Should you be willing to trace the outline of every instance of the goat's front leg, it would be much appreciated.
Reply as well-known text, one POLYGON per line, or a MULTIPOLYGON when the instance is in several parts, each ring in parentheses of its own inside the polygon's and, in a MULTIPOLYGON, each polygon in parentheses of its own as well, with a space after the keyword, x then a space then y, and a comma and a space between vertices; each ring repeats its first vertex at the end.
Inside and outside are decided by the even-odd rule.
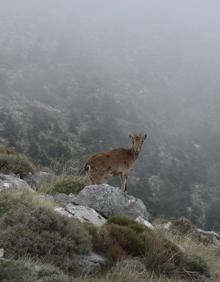
POLYGON ((124 192, 127 192, 127 179, 128 177, 125 173, 124 177, 125 181, 124 184, 125 182, 124 187, 124 192))
POLYGON ((118 175, 120 176, 121 184, 121 188, 123 192, 127 191, 127 176, 128 175, 121 173, 118 175))

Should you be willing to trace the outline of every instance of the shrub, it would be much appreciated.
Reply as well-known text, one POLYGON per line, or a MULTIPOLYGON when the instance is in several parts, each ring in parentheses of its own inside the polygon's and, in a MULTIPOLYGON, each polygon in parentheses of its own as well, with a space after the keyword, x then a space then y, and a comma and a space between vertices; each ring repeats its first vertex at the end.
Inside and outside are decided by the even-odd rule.
POLYGON ((12 260, 0 259, 0 281, 23 282, 23 281, 28 282, 41 281, 48 282, 52 282, 69 281, 67 276, 62 273, 59 269, 54 267, 54 266, 36 263, 27 260, 27 259, 23 260, 19 259, 20 260, 12 260))
POLYGON ((108 259, 110 264, 112 264, 117 261, 130 255, 133 256, 143 256, 145 251, 145 242, 141 235, 145 233, 150 232, 147 227, 141 224, 137 223, 133 220, 127 217, 121 216, 117 216, 119 217, 114 217, 110 218, 104 226, 97 232, 93 232, 93 242, 94 248, 97 252, 105 255, 108 259))
POLYGON ((108 218, 108 223, 113 223, 122 226, 126 226, 130 228, 136 232, 137 233, 142 233, 148 231, 150 231, 151 230, 144 225, 136 222, 132 219, 126 216, 114 216, 109 219, 108 218))
POLYGON ((61 176, 55 183, 43 185, 43 186, 39 188, 39 191, 49 194, 64 193, 66 194, 75 193, 73 194, 78 193, 88 184, 86 179, 85 177, 75 176, 61 176))
POLYGON ((91 244, 90 237, 87 231, 83 228, 82 224, 75 220, 66 218, 44 207, 31 208, 21 207, 22 208, 9 210, 0 220, 0 246, 7 250, 6 257, 16 259, 22 256, 28 256, 42 259, 59 267, 65 271, 71 272, 77 275, 78 269, 78 255, 87 254, 91 249, 91 244))
POLYGON ((131 228, 125 226, 121 226, 114 224, 108 224, 106 227, 110 237, 117 241, 120 246, 127 254, 135 256, 140 256, 144 254, 145 244, 144 240, 131 228))
POLYGON ((143 260, 146 266, 146 268, 151 270, 158 274, 168 274, 172 272, 177 268, 180 263, 180 262, 184 255, 183 254, 180 250, 179 247, 167 239, 158 231, 156 232, 152 232, 149 237, 146 233, 144 237, 145 241, 145 254, 143 260))
POLYGON ((22 178, 29 173, 33 173, 35 170, 35 168, 33 164, 23 155, 19 154, 15 152, 11 149, 5 149, 1 148, 0 151, 0 172, 6 174, 14 173, 14 174, 18 175, 22 178))
POLYGON ((103 226, 97 233, 93 233, 93 237, 92 241, 95 252, 99 253, 107 258, 110 266, 115 262, 127 256, 126 252, 124 251, 118 242, 111 237, 107 229, 103 226))
POLYGON ((202 259, 199 259, 194 257, 190 257, 183 253, 177 245, 166 238, 159 230, 153 231, 141 224, 137 223, 133 220, 127 217, 119 216, 108 219, 106 224, 97 231, 92 230, 90 233, 93 237, 93 243, 95 251, 104 255, 107 257, 111 265, 116 262, 129 256, 136 257, 140 257, 146 268, 148 270, 158 274, 158 275, 163 274, 170 275, 174 273, 183 273, 189 271, 196 273, 196 275, 203 275, 208 276, 208 268, 202 259))
POLYGON ((172 221, 174 231, 173 229, 174 234, 175 233, 179 233, 183 235, 191 234, 193 232, 194 228, 194 227, 191 221, 188 219, 184 217, 182 217, 178 219, 172 221))
POLYGON ((185 273, 183 272, 187 271, 194 280, 198 280, 198 282, 201 275, 202 275, 206 277, 210 277, 210 274, 208 266, 204 260, 200 257, 195 255, 185 255, 183 260, 181 262, 180 268, 185 275, 185 273))

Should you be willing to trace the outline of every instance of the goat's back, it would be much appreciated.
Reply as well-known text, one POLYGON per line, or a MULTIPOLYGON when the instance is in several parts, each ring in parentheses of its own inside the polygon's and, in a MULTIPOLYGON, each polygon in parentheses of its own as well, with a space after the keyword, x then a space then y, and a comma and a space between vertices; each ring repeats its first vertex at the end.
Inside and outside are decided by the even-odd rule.
POLYGON ((133 163, 133 158, 130 149, 121 148, 117 148, 112 150, 98 153, 91 156, 87 161, 85 165, 85 168, 89 165, 91 169, 105 170, 109 172, 114 174, 115 171, 115 173, 130 169, 133 163))

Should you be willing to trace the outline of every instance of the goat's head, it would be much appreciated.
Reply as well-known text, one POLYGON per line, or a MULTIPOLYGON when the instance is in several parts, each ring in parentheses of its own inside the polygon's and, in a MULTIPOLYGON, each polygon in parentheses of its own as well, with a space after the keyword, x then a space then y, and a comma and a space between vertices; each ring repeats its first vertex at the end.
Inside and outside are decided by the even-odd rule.
POLYGON ((132 147, 134 151, 134 152, 138 154, 140 151, 144 141, 147 137, 147 134, 138 134, 130 133, 129 136, 130 140, 131 138, 132 143, 132 147))

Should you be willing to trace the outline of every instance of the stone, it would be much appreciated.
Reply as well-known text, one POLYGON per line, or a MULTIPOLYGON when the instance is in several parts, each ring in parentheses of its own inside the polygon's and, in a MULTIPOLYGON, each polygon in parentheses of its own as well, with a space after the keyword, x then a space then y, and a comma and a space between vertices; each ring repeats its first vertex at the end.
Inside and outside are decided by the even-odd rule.
POLYGON ((220 246, 220 233, 218 233, 214 231, 206 231, 201 229, 197 229, 197 231, 200 235, 202 240, 205 240, 212 244, 217 245, 215 246, 220 246))
POLYGON ((81 269, 81 276, 86 276, 90 274, 94 274, 100 271, 107 263, 106 259, 103 257, 93 252, 88 255, 83 255, 79 256, 79 266, 81 269))
POLYGON ((125 192, 118 188, 111 186, 107 184, 103 184, 101 185, 93 185, 87 186, 76 195, 70 194, 69 197, 69 201, 74 204, 80 205, 87 206, 95 210, 103 216, 107 218, 114 216, 124 215, 135 219, 140 216, 148 221, 149 216, 149 212, 148 212, 146 207, 143 202, 143 201, 125 192))
POLYGON ((23 180, 16 176, 17 175, 12 174, 8 175, 2 174, 0 174, 0 192, 10 190, 15 190, 26 189, 30 191, 33 191, 26 181, 23 180))
POLYGON ((84 206, 75 205, 71 204, 68 204, 64 207, 57 207, 56 206, 55 211, 63 215, 68 217, 72 217, 79 220, 80 222, 85 223, 90 223, 96 226, 102 226, 106 221, 106 219, 96 212, 94 209, 84 206))
POLYGON ((175 233, 179 233, 183 235, 189 235, 194 239, 202 242, 206 244, 213 244, 217 246, 220 246, 220 233, 213 231, 208 231, 200 229, 193 225, 191 221, 185 217, 181 217, 181 218, 162 224, 162 228, 169 232, 175 233))
POLYGON ((153 230, 155 230, 155 228, 149 221, 145 219, 140 216, 139 216, 134 220, 137 222, 144 225, 150 229, 153 230))

